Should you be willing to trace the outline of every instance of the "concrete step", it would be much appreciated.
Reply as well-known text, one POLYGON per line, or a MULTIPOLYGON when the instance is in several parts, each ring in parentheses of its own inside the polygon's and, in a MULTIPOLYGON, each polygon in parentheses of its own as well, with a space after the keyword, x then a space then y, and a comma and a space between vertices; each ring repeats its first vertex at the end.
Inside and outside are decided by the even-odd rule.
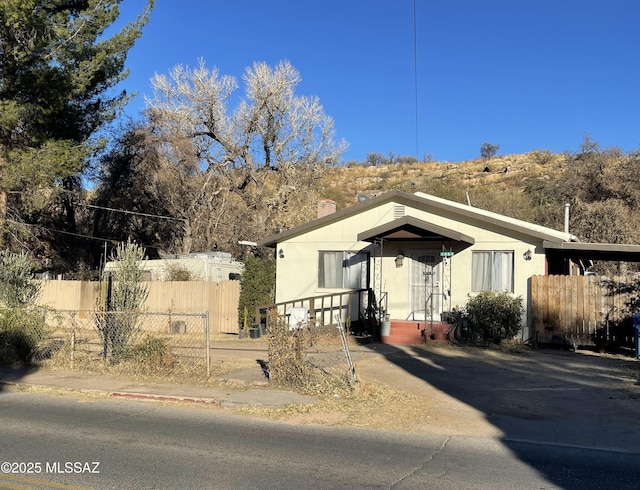
POLYGON ((428 322, 421 321, 399 320, 391 320, 389 335, 382 336, 382 343, 412 345, 421 344, 425 342, 446 341, 446 334, 450 327, 450 324, 441 322, 428 322), (421 331, 426 329, 427 335, 426 340, 421 331))
POLYGON ((382 336, 381 339, 382 343, 387 344, 410 345, 420 345, 424 343, 424 340, 422 336, 396 334, 392 334, 388 336, 382 336))

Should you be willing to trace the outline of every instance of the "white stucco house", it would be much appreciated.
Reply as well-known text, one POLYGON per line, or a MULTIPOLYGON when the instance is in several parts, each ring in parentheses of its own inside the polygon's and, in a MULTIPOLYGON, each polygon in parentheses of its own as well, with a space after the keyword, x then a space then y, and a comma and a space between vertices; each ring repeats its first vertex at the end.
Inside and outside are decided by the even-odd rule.
MULTIPOLYGON (((570 234, 418 192, 414 194, 394 191, 364 201, 345 209, 328 214, 298 227, 264 238, 257 245, 274 248, 277 262, 275 300, 284 315, 294 307, 296 314, 326 321, 326 311, 348 311, 349 321, 356 322, 369 300, 353 293, 360 290, 371 291, 377 315, 390 324, 390 332, 381 332, 400 342, 409 340, 401 337, 400 328, 408 326, 414 332, 433 332, 434 325, 445 323, 452 308, 465 305, 470 296, 487 289, 505 291, 522 299, 526 308, 532 275, 581 273, 579 265, 560 253, 578 239, 570 234)), ((525 340, 528 335, 525 318, 522 335, 525 340)))

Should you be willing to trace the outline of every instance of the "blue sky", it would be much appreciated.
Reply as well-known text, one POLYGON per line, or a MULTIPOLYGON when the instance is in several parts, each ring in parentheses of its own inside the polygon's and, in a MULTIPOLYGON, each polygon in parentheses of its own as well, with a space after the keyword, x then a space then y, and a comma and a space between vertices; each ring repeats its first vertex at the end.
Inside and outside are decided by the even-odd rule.
MULTIPOLYGON (((240 80, 245 68, 260 60, 274 66, 281 60, 289 60, 302 76, 297 95, 318 96, 326 113, 333 118, 338 139, 344 138, 350 145, 343 159, 363 161, 370 152, 419 157, 430 154, 435 160, 456 162, 477 158, 483 142, 501 145, 498 154, 524 153, 539 148, 557 152, 577 150, 585 133, 604 147, 617 146, 626 152, 640 149, 640 2, 633 0, 416 0, 414 37, 414 0, 225 0, 157 0, 151 19, 126 61, 131 74, 121 87, 140 94, 126 109, 135 117, 144 106, 143 95, 151 93, 150 80, 155 73, 166 74, 177 63, 195 68, 199 59, 240 80)), ((122 0, 122 18, 130 21, 143 6, 144 0, 122 0)))

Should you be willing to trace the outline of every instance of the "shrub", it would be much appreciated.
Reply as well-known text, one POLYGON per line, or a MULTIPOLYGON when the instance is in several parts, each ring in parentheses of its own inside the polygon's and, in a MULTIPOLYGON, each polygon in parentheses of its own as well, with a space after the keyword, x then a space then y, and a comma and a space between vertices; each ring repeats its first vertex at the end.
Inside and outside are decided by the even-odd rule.
POLYGON ((26 254, 17 254, 3 250, 0 254, 0 316, 0 363, 6 364, 21 363, 30 363, 33 359, 39 344, 45 337, 44 322, 43 316, 36 310, 30 308, 40 293, 40 285, 32 277, 31 266, 26 254))
POLYGON ((507 293, 490 291, 484 291, 469 300, 466 305, 466 310, 471 327, 477 332, 480 337, 486 341, 499 344, 503 340, 513 338, 521 328, 521 321, 523 314, 522 297, 514 298, 507 293))
POLYGON ((277 316, 276 312, 270 312, 269 326, 267 332, 269 338, 268 363, 269 382, 276 386, 286 387, 305 394, 320 395, 347 393, 352 389, 350 378, 341 372, 336 373, 319 367, 306 358, 305 350, 316 343, 318 334, 315 327, 298 328, 291 330, 287 322, 277 316))
POLYGON ((131 360, 139 364, 147 370, 151 372, 157 372, 168 371, 173 367, 174 361, 174 357, 167 340, 157 337, 147 336, 143 341, 137 344, 130 349, 129 353, 131 360))
POLYGON ((182 264, 167 263, 165 267, 165 277, 167 281, 189 281, 200 280, 200 277, 187 267, 182 264))
POLYGON ((112 361, 118 361, 121 356, 126 353, 128 346, 138 332, 138 324, 143 307, 148 295, 148 287, 144 280, 144 273, 142 263, 144 259, 144 250, 135 243, 129 241, 118 245, 115 255, 110 258, 115 264, 110 280, 110 290, 105 311, 97 311, 96 316, 96 326, 102 338, 103 348, 103 356, 106 360, 110 352, 112 361))
POLYGON ((4 364, 9 365, 17 363, 21 363, 30 364, 34 359, 41 341, 45 338, 44 317, 36 311, 23 308, 15 308, 11 310, 5 310, 0 313, 0 364, 4 364))
POLYGON ((554 154, 549 150, 535 150, 530 153, 530 157, 535 164, 541 165, 545 165, 551 162, 554 158, 554 154))
POLYGON ((240 323, 239 327, 241 330, 251 323, 257 306, 273 303, 275 280, 275 270, 273 261, 268 259, 263 259, 256 257, 248 257, 244 264, 244 268, 241 279, 241 288, 238 309, 240 323))
POLYGON ((0 303, 6 307, 10 308, 33 303, 40 293, 40 284, 33 279, 32 274, 31 266, 27 257, 24 253, 18 254, 3 250, 0 254, 0 303))

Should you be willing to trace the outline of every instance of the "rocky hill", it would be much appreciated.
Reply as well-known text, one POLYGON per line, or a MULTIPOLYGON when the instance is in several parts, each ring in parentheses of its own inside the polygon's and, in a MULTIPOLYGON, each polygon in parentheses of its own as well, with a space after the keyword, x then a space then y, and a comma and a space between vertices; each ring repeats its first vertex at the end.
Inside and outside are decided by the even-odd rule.
POLYGON ((411 192, 420 191, 457 202, 469 203, 473 206, 560 230, 564 227, 564 203, 571 204, 570 231, 583 241, 640 244, 640 186, 637 179, 640 174, 640 152, 625 154, 617 148, 601 149, 595 144, 585 145, 576 153, 555 154, 549 151, 535 151, 525 154, 499 156, 457 163, 447 162, 424 162, 375 165, 351 165, 331 169, 324 178, 320 194, 335 201, 339 210, 356 203, 359 195, 370 197, 392 190, 411 192))
POLYGON ((411 192, 421 191, 458 202, 470 202, 476 206, 513 216, 521 213, 514 210, 514 204, 521 199, 528 181, 539 179, 550 181, 557 179, 566 167, 566 156, 545 151, 537 151, 525 154, 498 156, 488 159, 480 159, 457 163, 446 162, 408 163, 389 164, 376 166, 353 165, 331 169, 324 179, 324 191, 327 197, 336 201, 338 210, 355 203, 360 195, 370 197, 392 190, 411 192))

